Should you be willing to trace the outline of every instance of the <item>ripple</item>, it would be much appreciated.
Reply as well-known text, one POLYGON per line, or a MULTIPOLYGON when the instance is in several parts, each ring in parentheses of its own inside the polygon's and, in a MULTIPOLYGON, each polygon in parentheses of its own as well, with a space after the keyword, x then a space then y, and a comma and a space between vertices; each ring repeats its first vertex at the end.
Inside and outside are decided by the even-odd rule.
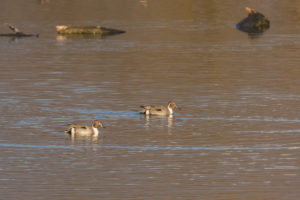
POLYGON ((251 147, 231 146, 209 147, 187 146, 129 146, 107 145, 96 146, 84 145, 73 146, 63 145, 36 145, 16 144, 0 144, 0 147, 5 147, 24 148, 28 148, 49 149, 75 149, 90 148, 94 149, 95 147, 101 149, 108 149, 129 150, 133 150, 154 151, 160 150, 181 151, 229 151, 227 150, 236 151, 252 151, 273 150, 296 150, 300 149, 300 146, 275 146, 255 147, 251 147))
POLYGON ((232 117, 226 118, 228 117, 198 117, 200 118, 193 117, 188 119, 193 119, 210 120, 227 121, 253 121, 276 122, 300 122, 300 119, 292 119, 280 118, 264 117, 250 117, 246 118, 232 117))
POLYGON ((300 129, 296 129, 294 130, 256 130, 236 131, 238 133, 256 133, 267 134, 282 133, 300 133, 300 129))
POLYGON ((111 117, 126 118, 131 117, 135 117, 140 115, 136 112, 130 111, 116 111, 110 110, 94 109, 76 108, 70 108, 72 109, 67 109, 65 110, 70 111, 82 114, 88 114, 86 113, 92 114, 109 115, 111 117))

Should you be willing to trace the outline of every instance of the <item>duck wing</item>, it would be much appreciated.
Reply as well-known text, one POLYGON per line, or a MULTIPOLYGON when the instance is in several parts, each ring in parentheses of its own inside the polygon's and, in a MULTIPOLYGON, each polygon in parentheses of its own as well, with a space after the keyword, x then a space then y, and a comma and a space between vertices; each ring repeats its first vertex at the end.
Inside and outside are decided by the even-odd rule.
POLYGON ((168 114, 169 111, 168 110, 165 106, 159 105, 144 105, 140 106, 140 107, 144 109, 139 112, 143 114, 145 114, 148 110, 149 114, 154 115, 164 115, 168 114))
POLYGON ((161 105, 154 105, 156 106, 151 106, 151 109, 149 110, 154 111, 162 111, 167 109, 163 106, 161 105))
POLYGON ((151 109, 151 105, 140 105, 141 108, 144 108, 138 112, 141 113, 143 114, 147 112, 146 111, 151 109))
POLYGON ((71 134, 71 130, 72 128, 79 129, 86 129, 90 128, 86 125, 82 125, 72 124, 68 124, 68 126, 69 126, 67 130, 65 130, 65 133, 71 134))
POLYGON ((151 115, 167 115, 168 113, 168 109, 166 107, 159 105, 155 106, 152 106, 150 110, 149 111, 151 115))

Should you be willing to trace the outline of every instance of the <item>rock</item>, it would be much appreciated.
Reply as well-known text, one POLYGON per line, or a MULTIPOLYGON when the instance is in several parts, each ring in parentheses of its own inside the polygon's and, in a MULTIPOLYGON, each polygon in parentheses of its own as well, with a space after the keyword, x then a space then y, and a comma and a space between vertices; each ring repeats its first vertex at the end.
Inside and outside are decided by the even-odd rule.
POLYGON ((7 27, 11 29, 14 33, 8 33, 0 34, 0 36, 5 37, 39 37, 39 34, 27 34, 22 32, 17 28, 9 24, 6 24, 7 27))
POLYGON ((99 26, 74 26, 58 25, 60 26, 56 26, 57 33, 63 35, 71 35, 75 34, 84 35, 99 35, 103 36, 119 34, 125 33, 126 31, 108 28, 103 27, 99 26))
POLYGON ((262 33, 267 30, 270 26, 270 21, 262 14, 258 12, 253 9, 247 7, 245 8, 248 13, 248 17, 239 22, 235 27, 241 31, 246 32, 250 34, 255 34, 262 33))
POLYGON ((27 34, 20 32, 18 33, 8 33, 0 34, 1 37, 39 37, 39 34, 27 34))

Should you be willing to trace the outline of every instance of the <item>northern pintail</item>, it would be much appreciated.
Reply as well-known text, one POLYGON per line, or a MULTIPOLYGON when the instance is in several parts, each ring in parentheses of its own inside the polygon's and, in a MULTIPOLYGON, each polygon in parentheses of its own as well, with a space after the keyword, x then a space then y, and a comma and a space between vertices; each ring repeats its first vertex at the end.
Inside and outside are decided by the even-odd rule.
POLYGON ((139 106, 144 109, 138 112, 142 113, 140 114, 151 115, 157 115, 161 116, 172 115, 174 111, 175 108, 177 108, 177 106, 175 102, 174 101, 170 101, 167 107, 159 105, 145 105, 139 106))
POLYGON ((104 128, 103 125, 100 120, 94 120, 92 124, 92 126, 83 125, 73 124, 69 124, 69 128, 64 132, 70 134, 72 136, 98 136, 99 134, 99 129, 100 127, 104 128))

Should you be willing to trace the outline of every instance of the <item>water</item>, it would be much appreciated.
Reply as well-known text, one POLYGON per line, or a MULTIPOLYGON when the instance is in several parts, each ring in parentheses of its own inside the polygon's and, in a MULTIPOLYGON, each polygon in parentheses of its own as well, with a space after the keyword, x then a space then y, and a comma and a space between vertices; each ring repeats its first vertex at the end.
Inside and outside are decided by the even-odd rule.
MULTIPOLYGON (((291 0, 282 2, 267 1, 194 1, 154 0, 78 1, 33 0, 29 1, 2 1, 0 16, 1 21, 13 24, 26 33, 39 33, 41 37, 16 39, 0 38, 0 112, 0 187, 1 199, 215 199, 298 199, 299 194, 300 110, 299 104, 300 90, 299 70, 300 32, 298 25, 300 3, 291 0), (102 25, 108 27, 127 30, 126 34, 102 38, 58 37, 54 27, 61 24, 84 25, 102 25), (262 35, 251 37, 235 29, 235 24, 246 16, 244 6, 250 6, 264 13, 271 21, 271 28, 262 35), (104 135, 102 139, 84 138, 72 139, 63 133, 69 123, 74 122, 90 124, 93 119, 101 119, 107 128, 101 130, 104 135), (145 117, 137 114, 140 105, 148 103, 165 105, 171 98, 182 108, 172 117, 145 117)), ((0 25, 0 32, 10 32, 5 26, 0 25)))

